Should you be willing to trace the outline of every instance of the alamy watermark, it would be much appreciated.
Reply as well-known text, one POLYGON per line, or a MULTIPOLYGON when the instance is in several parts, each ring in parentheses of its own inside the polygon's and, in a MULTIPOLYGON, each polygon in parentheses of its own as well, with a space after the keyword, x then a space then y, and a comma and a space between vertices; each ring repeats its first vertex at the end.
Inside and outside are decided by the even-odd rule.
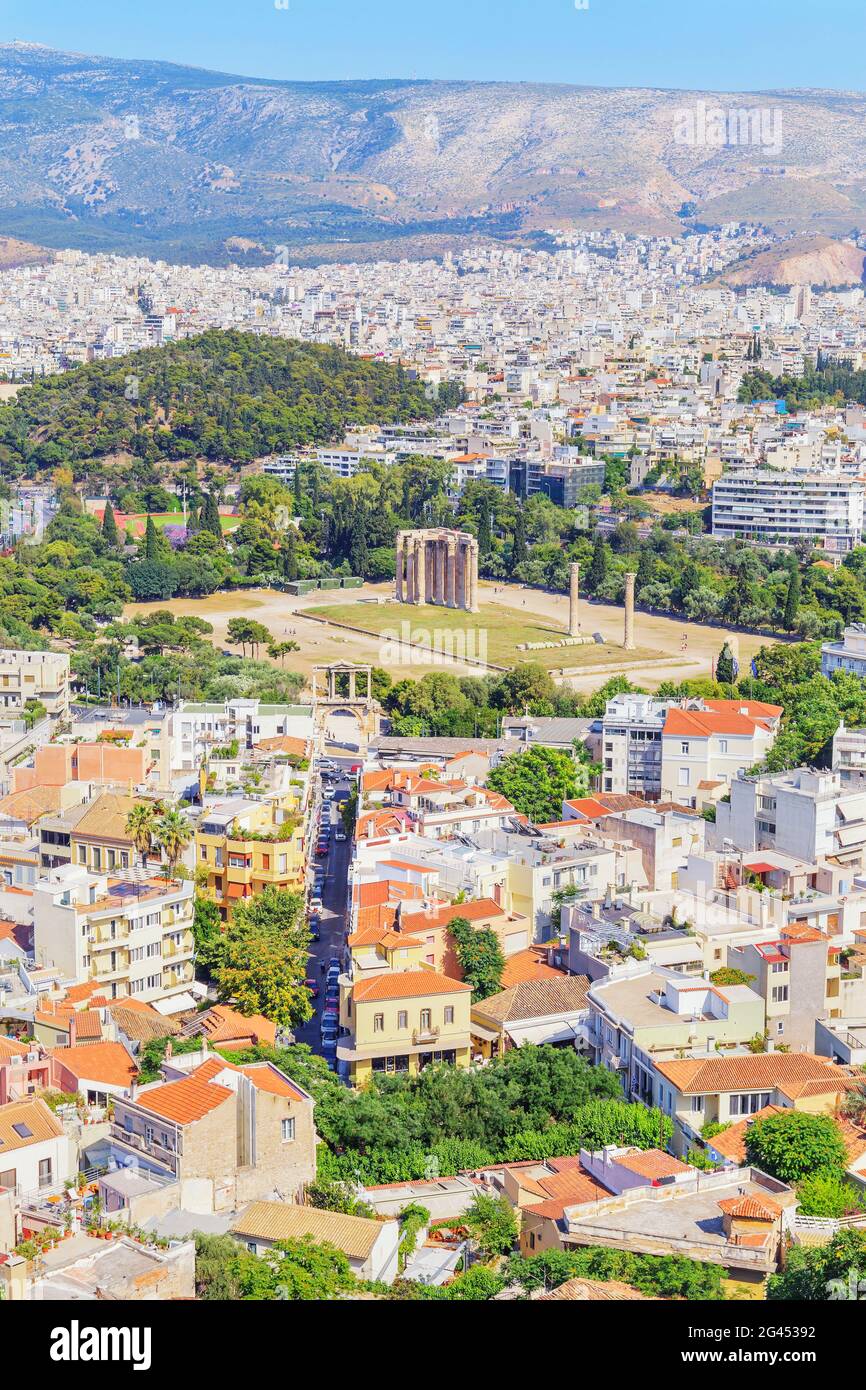
POLYGON ((762 149, 771 154, 780 154, 783 144, 783 114, 780 108, 759 107, 726 109, 699 101, 694 106, 679 108, 674 113, 674 143, 701 148, 749 147, 762 149))
POLYGON ((399 629, 386 629, 381 633, 382 639, 377 662, 383 667, 420 665, 435 666, 456 663, 487 665, 488 640, 486 628, 415 628, 408 620, 402 622, 399 629))
POLYGON ((866 1279, 855 1266, 849 1270, 846 1280, 841 1278, 828 1281, 826 1285, 830 1301, 866 1301, 866 1279))

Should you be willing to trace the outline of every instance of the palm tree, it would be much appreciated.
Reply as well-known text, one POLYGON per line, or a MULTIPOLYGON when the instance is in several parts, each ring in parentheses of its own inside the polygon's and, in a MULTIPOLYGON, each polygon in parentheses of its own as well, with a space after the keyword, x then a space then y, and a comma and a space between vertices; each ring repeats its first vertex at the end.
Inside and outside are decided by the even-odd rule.
POLYGON ((170 876, 173 876, 180 858, 191 841, 191 833, 189 823, 181 813, 175 810, 168 810, 163 813, 155 824, 155 837, 162 849, 168 862, 170 876))
POLYGON ((152 851, 155 831, 157 807, 153 802, 137 802, 129 812, 126 822, 126 833, 130 835, 136 848, 140 854, 146 867, 148 855, 152 851))

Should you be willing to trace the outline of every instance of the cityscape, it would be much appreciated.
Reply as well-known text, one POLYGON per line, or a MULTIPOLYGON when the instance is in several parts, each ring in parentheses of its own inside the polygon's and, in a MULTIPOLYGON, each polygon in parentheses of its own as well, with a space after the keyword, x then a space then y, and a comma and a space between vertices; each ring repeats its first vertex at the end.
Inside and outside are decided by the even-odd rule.
MULTIPOLYGON (((841 47, 841 4, 831 3, 811 82, 805 5, 759 87, 750 56, 646 52, 646 6, 629 37, 604 0, 567 6, 574 78, 538 47, 534 6, 513 4, 533 33, 523 55, 510 17, 474 75, 390 5, 375 6, 356 52, 303 2, 262 6, 247 28, 219 0, 209 36, 157 0, 152 46, 95 0, 74 20, 52 3, 22 39, 4 25, 0 213, 0 1293, 52 1361, 108 1362, 166 1375, 179 1329, 176 1305, 263 1302, 379 1303, 592 1301, 613 1332, 619 1302, 670 1363, 822 1364, 841 1327, 813 1306, 866 1298, 866 189, 860 93, 825 82, 825 44, 841 47), (603 64, 622 36, 618 77, 603 64)), ((359 23, 342 0, 326 0, 332 22, 359 23)))

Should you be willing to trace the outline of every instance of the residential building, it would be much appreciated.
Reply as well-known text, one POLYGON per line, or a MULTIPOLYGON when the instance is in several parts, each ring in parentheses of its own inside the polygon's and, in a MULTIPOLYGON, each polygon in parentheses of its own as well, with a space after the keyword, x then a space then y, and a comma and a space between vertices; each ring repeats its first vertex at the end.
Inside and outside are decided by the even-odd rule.
POLYGON ((14 1100, 0 1106, 0 1189, 12 1192, 17 1198, 59 1187, 74 1173, 74 1158, 69 1140, 60 1121, 41 1098, 33 1097, 26 1099, 14 1100))
POLYGON ((793 547, 799 542, 812 542, 832 554, 846 554, 861 543, 864 519, 864 489, 860 480, 846 474, 747 468, 727 472, 712 485, 712 536, 720 540, 748 540, 767 546, 793 547))
POLYGON ((823 643, 821 650, 821 674, 828 677, 838 670, 849 672, 863 678, 866 674, 866 624, 856 623, 845 627, 840 640, 823 643))
MULTIPOLYGON (((340 1023, 347 1036, 338 1041, 337 1058, 352 1085, 363 1085, 375 1072, 415 1072, 436 1061, 467 1067, 471 1059, 470 1015, 471 987, 421 965, 410 964, 405 968, 378 973, 353 981, 344 977, 341 992, 340 1023)), ((419 953, 422 943, 413 938, 408 948, 402 941, 397 949, 419 953)))
POLYGON ((306 861, 306 825, 303 816, 269 801, 249 801, 238 798, 207 809, 202 814, 195 831, 196 866, 207 874, 205 891, 218 905, 222 919, 228 921, 235 905, 260 893, 267 887, 299 893, 304 889, 306 861))
POLYGON ((272 1249, 278 1241, 311 1239, 316 1243, 326 1244, 344 1253, 355 1276, 361 1280, 392 1284, 399 1271, 400 1223, 395 1219, 375 1219, 281 1202, 259 1201, 252 1204, 233 1221, 230 1234, 252 1252, 261 1255, 272 1249))
POLYGON ((0 1107, 11 1101, 25 1099, 49 1087, 50 1063, 43 1047, 35 1040, 21 1041, 0 1034, 0 1107))
MULTIPOLYGON (((752 987, 765 1000, 767 1032, 775 1045, 783 1044, 795 1051, 812 1051, 815 1047, 816 1021, 841 1017, 841 979, 840 946, 812 927, 784 929, 779 938, 728 948, 728 965, 752 977, 752 987)), ((866 1009, 866 982, 858 971, 861 988, 861 1006, 866 1009)))
POLYGON ((68 654, 49 651, 30 651, 2 649, 0 653, 0 710, 23 710, 29 701, 37 701, 44 705, 49 716, 65 720, 69 713, 70 658, 68 654))
POLYGON ((89 1107, 104 1111, 110 1101, 124 1096, 131 1087, 138 1072, 138 1067, 127 1047, 118 1041, 94 1041, 63 1047, 55 1047, 50 1055, 52 1083, 58 1090, 72 1094, 79 1093, 89 1107))
POLYGON ((119 1162, 170 1177, 177 1186, 176 1204, 184 1210, 203 1213, 235 1209, 238 1205, 267 1198, 276 1191, 297 1197, 314 1176, 316 1140, 311 1096, 268 1061, 236 1066, 209 1054, 204 1042, 202 1052, 168 1057, 163 1066, 164 1081, 132 1089, 127 1097, 116 1100, 109 1139, 119 1162))
POLYGON ((510 1047, 526 1045, 555 1045, 584 1050, 587 1046, 587 1027, 589 1012, 587 993, 590 982, 587 976, 559 974, 558 978, 527 980, 509 987, 474 1004, 471 1010, 471 1031, 477 1053, 484 1058, 501 1055, 510 1047))
POLYGON ((158 877, 134 880, 102 874, 90 874, 85 868, 68 867, 51 870, 35 886, 33 896, 35 954, 38 963, 59 967, 68 981, 95 983, 108 1000, 129 996, 145 1002, 185 996, 194 978, 193 961, 195 945, 192 929, 194 886, 190 880, 170 880, 158 877))
POLYGON ((862 866, 866 849, 866 795, 851 787, 845 787, 838 772, 798 768, 773 775, 739 776, 731 782, 730 803, 718 803, 716 825, 717 842, 728 839, 737 850, 747 852, 762 849, 777 849, 811 864, 830 857, 853 868, 862 866))
POLYGON ((308 741, 313 738, 315 732, 312 707, 304 705, 269 705, 254 699, 236 699, 218 703, 201 704, 181 702, 173 716, 171 765, 179 771, 198 770, 203 760, 219 747, 230 748, 235 744, 250 751, 260 741, 284 735, 308 741))

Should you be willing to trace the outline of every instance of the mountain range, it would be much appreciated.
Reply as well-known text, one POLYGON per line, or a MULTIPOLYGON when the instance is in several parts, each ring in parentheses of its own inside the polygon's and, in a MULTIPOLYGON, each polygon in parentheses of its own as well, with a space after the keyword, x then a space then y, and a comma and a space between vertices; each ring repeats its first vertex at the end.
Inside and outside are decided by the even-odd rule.
POLYGON ((332 82, 265 81, 158 62, 93 57, 16 42, 0 46, 0 234, 47 247, 76 247, 191 261, 271 259, 281 245, 290 261, 411 254, 458 245, 468 234, 541 241, 549 228, 609 228, 663 234, 732 221, 760 222, 782 236, 810 233, 849 236, 866 226, 866 94, 813 90, 742 94, 502 83, 383 80, 332 82))

